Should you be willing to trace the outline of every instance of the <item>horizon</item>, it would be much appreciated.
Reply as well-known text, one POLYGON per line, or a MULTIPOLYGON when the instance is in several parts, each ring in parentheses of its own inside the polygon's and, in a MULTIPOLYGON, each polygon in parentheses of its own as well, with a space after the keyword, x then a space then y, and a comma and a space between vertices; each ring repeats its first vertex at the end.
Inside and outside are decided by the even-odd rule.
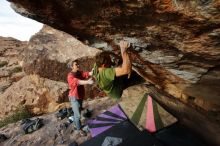
POLYGON ((41 30, 43 26, 43 24, 41 23, 26 17, 22 16, 14 11, 10 6, 10 3, 8 2, 9 1, 4 0, 0 1, 0 36, 5 37, 11 37, 17 39, 21 41, 29 41, 30 37, 41 30))

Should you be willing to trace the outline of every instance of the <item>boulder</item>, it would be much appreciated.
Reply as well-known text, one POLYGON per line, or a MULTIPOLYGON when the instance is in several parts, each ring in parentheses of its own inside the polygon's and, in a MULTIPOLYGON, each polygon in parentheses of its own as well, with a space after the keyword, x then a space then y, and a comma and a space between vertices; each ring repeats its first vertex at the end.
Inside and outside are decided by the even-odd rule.
POLYGON ((9 87, 4 93, 0 95, 1 102, 0 103, 1 108, 0 113, 0 119, 2 119, 8 116, 18 109, 21 105, 27 108, 29 112, 33 114, 34 115, 40 115, 46 113, 53 112, 63 106, 65 106, 60 103, 66 104, 62 102, 68 101, 67 93, 68 89, 68 87, 66 83, 54 81, 44 78, 40 78, 39 76, 35 75, 30 75, 24 77, 20 80, 9 87))
POLYGON ((68 34, 61 31, 56 30, 50 27, 45 25, 42 30, 30 38, 27 49, 24 50, 23 65, 24 71, 28 74, 37 74, 42 77, 58 81, 66 81, 67 74, 70 70, 67 67, 68 61, 78 59, 80 63, 81 70, 89 71, 92 69, 94 61, 94 56, 98 51, 97 49, 86 46, 79 41, 75 38, 68 34))

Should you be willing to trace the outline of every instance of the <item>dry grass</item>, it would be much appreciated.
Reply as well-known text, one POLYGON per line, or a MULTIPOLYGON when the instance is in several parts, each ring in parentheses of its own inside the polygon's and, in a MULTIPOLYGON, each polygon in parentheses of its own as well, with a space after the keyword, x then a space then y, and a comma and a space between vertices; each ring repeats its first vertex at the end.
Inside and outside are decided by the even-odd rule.
POLYGON ((12 114, 4 119, 0 121, 0 128, 5 126, 11 123, 14 123, 18 121, 23 119, 32 117, 32 116, 25 107, 21 106, 19 106, 17 110, 12 114))

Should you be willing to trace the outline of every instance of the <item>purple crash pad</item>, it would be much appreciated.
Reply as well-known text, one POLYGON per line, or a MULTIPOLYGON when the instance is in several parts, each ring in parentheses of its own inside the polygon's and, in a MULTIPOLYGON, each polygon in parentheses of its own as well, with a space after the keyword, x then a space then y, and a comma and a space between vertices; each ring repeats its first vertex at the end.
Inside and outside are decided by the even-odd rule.
POLYGON ((91 120, 88 121, 88 124, 92 137, 94 137, 99 134, 105 131, 113 126, 126 120, 127 120, 127 117, 119 105, 115 105, 103 113, 97 116, 95 119, 91 120))

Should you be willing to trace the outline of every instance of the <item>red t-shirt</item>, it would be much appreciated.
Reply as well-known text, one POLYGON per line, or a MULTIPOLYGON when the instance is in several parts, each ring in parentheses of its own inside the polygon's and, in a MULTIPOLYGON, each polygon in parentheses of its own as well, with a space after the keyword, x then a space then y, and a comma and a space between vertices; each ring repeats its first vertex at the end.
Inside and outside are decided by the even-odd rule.
POLYGON ((89 77, 89 72, 78 71, 75 73, 72 72, 68 73, 67 79, 70 91, 69 92, 69 96, 72 96, 76 98, 77 99, 84 99, 85 95, 85 90, 84 85, 78 85, 78 80, 80 80, 78 79, 83 80, 89 77))

